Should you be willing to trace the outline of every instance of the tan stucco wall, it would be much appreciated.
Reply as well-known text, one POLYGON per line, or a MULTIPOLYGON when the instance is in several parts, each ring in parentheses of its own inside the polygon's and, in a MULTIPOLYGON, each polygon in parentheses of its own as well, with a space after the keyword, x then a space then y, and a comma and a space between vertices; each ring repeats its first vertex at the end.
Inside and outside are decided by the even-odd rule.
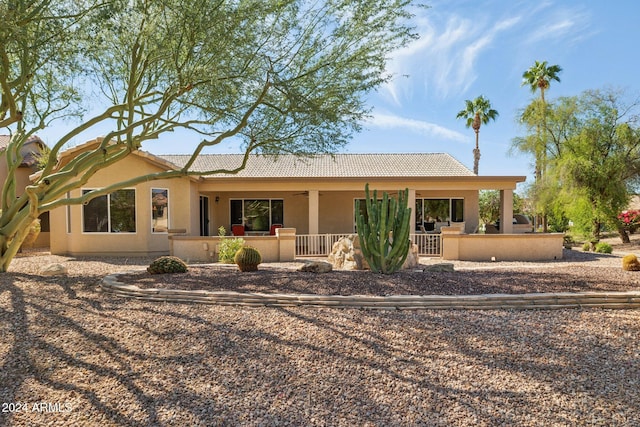
POLYGON ((563 234, 559 233, 501 234, 459 234, 455 231, 444 230, 442 235, 443 243, 443 249, 442 258, 446 260, 485 261, 532 261, 562 259, 563 255, 563 234))
MULTIPOLYGON (((277 231, 276 236, 244 236, 243 239, 246 246, 250 246, 255 248, 260 252, 263 262, 290 262, 295 260, 295 237, 296 229, 282 228, 277 231)), ((170 254, 189 262, 218 262, 220 237, 215 236, 170 236, 170 254)))
MULTIPOLYGON (((188 234, 198 233, 198 193, 196 184, 188 178, 173 179, 145 182, 134 187, 136 191, 136 233, 82 233, 82 206, 77 205, 69 207, 70 215, 71 232, 67 234, 67 210, 64 206, 51 211, 51 252, 55 254, 84 255, 108 254, 113 255, 146 255, 165 254, 170 251, 167 233, 151 233, 152 222, 151 213, 151 188, 167 188, 169 192, 169 228, 185 228, 188 234)), ((160 169, 135 155, 131 155, 116 164, 98 172, 83 188, 87 189, 98 188, 133 177, 159 171, 160 169)), ((77 197, 82 193, 80 188, 71 193, 71 197, 77 197)))

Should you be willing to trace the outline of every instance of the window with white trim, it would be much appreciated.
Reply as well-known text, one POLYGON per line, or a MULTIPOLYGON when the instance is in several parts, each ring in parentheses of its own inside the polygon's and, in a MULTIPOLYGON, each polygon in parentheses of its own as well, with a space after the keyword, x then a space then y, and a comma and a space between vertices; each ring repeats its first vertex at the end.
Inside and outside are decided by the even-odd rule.
POLYGON ((271 224, 283 224, 283 199, 232 199, 230 202, 230 211, 231 225, 240 224, 244 225, 247 231, 269 231, 271 224))
POLYGON ((152 233, 167 233, 169 226, 169 193, 168 189, 151 188, 151 202, 152 224, 152 233))
MULTIPOLYGON (((136 233, 136 220, 135 189, 122 189, 109 194, 96 197, 83 204, 83 232, 88 233, 136 233)), ((83 196, 93 190, 83 188, 82 192, 83 196)))
POLYGON ((415 226, 416 231, 421 231, 420 225, 425 227, 426 231, 432 231, 442 224, 446 225, 454 222, 464 222, 464 199, 460 198, 417 198, 415 202, 416 228, 415 226))

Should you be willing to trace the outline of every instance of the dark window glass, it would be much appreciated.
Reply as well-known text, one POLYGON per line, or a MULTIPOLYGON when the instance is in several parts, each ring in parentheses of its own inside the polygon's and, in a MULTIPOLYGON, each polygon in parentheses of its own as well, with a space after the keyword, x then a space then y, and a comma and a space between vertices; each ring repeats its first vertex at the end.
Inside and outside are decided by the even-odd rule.
POLYGON ((40 222, 41 232, 50 232, 50 219, 49 212, 44 212, 39 216, 40 222))
POLYGON ((231 200, 230 207, 230 212, 231 224, 243 224, 247 231, 269 231, 271 224, 284 224, 284 207, 283 200, 253 199, 247 199, 245 200, 231 200))
POLYGON ((244 209, 245 225, 248 231, 269 231, 269 200, 244 200, 244 209))
POLYGON ((230 200, 230 212, 231 224, 244 224, 243 217, 243 205, 242 200, 230 200))
POLYGON ((464 200, 462 199, 453 199, 451 205, 452 203, 452 207, 451 210, 452 214, 451 221, 454 222, 463 222, 464 220, 464 200))
POLYGON ((425 222, 431 223, 432 222, 443 222, 449 220, 449 199, 424 199, 424 210, 425 222))
POLYGON ((123 190, 118 190, 110 194, 110 218, 111 226, 110 228, 112 233, 131 233, 136 231, 135 189, 125 189, 123 190))
MULTIPOLYGON (((99 196, 83 204, 83 232, 108 232, 108 206, 107 195, 99 196)), ((83 194, 87 193, 91 190, 83 190, 83 194)))
MULTIPOLYGON (((126 189, 124 190, 118 190, 108 195, 99 196, 87 202, 83 206, 83 232, 97 232, 128 233, 136 231, 135 189, 126 189)), ((92 190, 83 190, 84 195, 92 190)))
POLYGON ((283 200, 271 200, 271 224, 277 224, 284 225, 284 215, 283 200))

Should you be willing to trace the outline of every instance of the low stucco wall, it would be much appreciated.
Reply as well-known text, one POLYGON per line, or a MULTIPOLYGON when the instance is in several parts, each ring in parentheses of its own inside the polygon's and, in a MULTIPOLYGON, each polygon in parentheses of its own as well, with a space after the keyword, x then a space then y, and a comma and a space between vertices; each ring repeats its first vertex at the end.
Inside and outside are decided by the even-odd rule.
POLYGON ((443 230, 442 238, 443 249, 442 258, 446 260, 481 261, 533 261, 563 259, 563 233, 498 234, 462 234, 457 230, 443 230))
MULTIPOLYGON (((246 246, 251 246, 256 248, 260 252, 263 262, 290 262, 295 260, 295 234, 296 230, 292 228, 282 228, 276 230, 276 236, 242 236, 246 246)), ((218 248, 221 238, 217 236, 191 236, 169 235, 170 247, 170 254, 178 257, 186 261, 209 262, 218 262, 218 248)), ((231 236, 227 238, 235 238, 231 236)))

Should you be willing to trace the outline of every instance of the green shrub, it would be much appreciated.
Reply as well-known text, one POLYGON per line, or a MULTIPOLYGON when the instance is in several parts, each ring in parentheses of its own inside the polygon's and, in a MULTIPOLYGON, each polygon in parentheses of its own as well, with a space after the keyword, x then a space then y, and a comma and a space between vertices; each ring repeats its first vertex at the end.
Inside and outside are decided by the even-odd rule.
POLYGON ((179 273, 184 273, 188 270, 187 266, 180 258, 173 256, 162 256, 153 261, 147 269, 150 274, 179 273))
POLYGON ((585 242, 582 247, 582 250, 585 251, 590 251, 591 247, 591 244, 589 242, 585 242))
POLYGON ((611 254, 613 249, 611 245, 605 242, 600 242, 595 245, 595 252, 600 253, 602 253, 611 254))
POLYGON ((235 263, 237 264, 240 270, 244 272, 249 271, 256 271, 258 267, 262 260, 259 251, 252 247, 246 246, 237 251, 234 258, 235 263))
POLYGON ((227 238, 225 229, 222 225, 218 230, 218 234, 220 238, 218 261, 221 263, 230 264, 234 264, 234 259, 236 252, 244 246, 245 241, 241 238, 227 238))

